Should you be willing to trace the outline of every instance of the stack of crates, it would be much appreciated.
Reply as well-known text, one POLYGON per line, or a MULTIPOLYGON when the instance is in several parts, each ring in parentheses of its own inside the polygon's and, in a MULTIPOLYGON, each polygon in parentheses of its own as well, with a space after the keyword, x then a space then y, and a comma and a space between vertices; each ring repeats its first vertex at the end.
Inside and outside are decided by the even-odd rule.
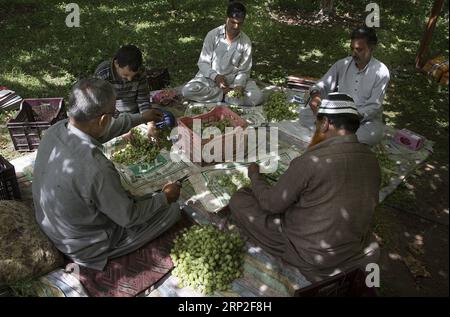
POLYGON ((10 162, 0 155, 0 200, 20 200, 21 197, 16 175, 14 167, 10 162))
POLYGON ((63 98, 43 98, 41 99, 24 99, 20 106, 20 110, 16 117, 8 121, 7 125, 15 150, 22 152, 27 152, 36 150, 43 136, 45 130, 58 121, 67 117, 64 108, 64 102, 63 98))

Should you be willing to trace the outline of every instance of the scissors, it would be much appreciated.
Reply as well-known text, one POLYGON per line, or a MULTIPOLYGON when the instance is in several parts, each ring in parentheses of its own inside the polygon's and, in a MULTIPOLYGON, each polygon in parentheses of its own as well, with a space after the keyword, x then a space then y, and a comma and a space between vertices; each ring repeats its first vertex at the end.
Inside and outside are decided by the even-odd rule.
MULTIPOLYGON (((176 184, 181 187, 183 182, 189 178, 189 175, 185 175, 185 176, 181 178, 174 182, 176 184)), ((163 189, 159 189, 154 192, 161 192, 162 190, 163 189)))

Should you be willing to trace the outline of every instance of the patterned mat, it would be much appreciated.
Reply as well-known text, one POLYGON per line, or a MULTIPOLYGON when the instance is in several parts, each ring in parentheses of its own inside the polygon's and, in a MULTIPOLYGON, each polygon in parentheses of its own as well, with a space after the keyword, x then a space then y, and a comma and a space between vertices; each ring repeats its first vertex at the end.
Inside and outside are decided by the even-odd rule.
POLYGON ((84 267, 80 267, 78 278, 90 296, 97 297, 128 297, 135 296, 145 290, 150 288, 174 267, 170 255, 170 251, 173 246, 173 241, 178 232, 183 229, 192 225, 193 221, 182 212, 182 217, 179 222, 172 227, 167 231, 141 248, 127 255, 110 260, 102 272, 90 269, 84 267))

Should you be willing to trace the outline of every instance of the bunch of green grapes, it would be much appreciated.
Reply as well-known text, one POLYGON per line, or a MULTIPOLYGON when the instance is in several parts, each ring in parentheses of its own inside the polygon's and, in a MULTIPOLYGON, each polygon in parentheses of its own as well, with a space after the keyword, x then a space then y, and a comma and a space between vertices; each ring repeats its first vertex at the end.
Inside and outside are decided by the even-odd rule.
POLYGON ((239 107, 235 105, 231 105, 230 104, 229 109, 235 113, 240 116, 244 114, 244 111, 239 107))
POLYGON ((147 163, 151 163, 155 160, 161 149, 158 144, 149 140, 141 133, 139 129, 134 128, 132 131, 133 137, 133 141, 127 144, 124 149, 116 152, 112 155, 112 160, 118 163, 126 165, 130 165, 140 161, 147 163))
POLYGON ((158 145, 160 149, 167 149, 169 152, 173 144, 170 137, 171 132, 171 128, 169 127, 165 127, 161 129, 160 128, 159 133, 157 139, 158 145))
POLYGON ((380 166, 381 172, 381 188, 383 188, 388 185, 389 185, 390 181, 390 178, 392 174, 396 174, 396 170, 397 166, 395 162, 389 158, 388 154, 386 152, 382 147, 378 146, 374 149, 374 150, 380 166))
POLYGON ((191 110, 192 115, 199 115, 205 113, 208 109, 205 107, 193 107, 191 110))
POLYGON ((239 173, 227 174, 222 176, 218 178, 217 183, 220 186, 225 189, 225 191, 231 195, 233 195, 235 192, 244 187, 249 187, 251 186, 251 182, 249 178, 242 173, 241 172, 239 173))
POLYGON ((228 97, 233 98, 240 98, 244 97, 244 91, 241 89, 232 89, 234 90, 230 90, 227 94, 228 97))
POLYGON ((237 233, 229 233, 221 231, 212 225, 201 226, 195 225, 188 229, 184 229, 176 238, 170 254, 175 267, 172 274, 180 279, 180 287, 189 286, 204 294, 211 294, 217 290, 226 291, 233 280, 242 276, 244 259, 244 249, 245 243, 237 233))
POLYGON ((207 128, 210 127, 217 127, 221 132, 223 135, 225 132, 225 128, 228 127, 233 127, 231 121, 227 118, 224 119, 219 121, 209 122, 203 122, 202 120, 202 131, 207 128))
POLYGON ((287 93, 280 91, 279 92, 275 92, 270 95, 267 101, 263 107, 263 111, 266 117, 269 122, 277 122, 285 120, 292 120, 296 119, 299 115, 294 111, 298 106, 294 103, 290 103, 287 99, 287 93))

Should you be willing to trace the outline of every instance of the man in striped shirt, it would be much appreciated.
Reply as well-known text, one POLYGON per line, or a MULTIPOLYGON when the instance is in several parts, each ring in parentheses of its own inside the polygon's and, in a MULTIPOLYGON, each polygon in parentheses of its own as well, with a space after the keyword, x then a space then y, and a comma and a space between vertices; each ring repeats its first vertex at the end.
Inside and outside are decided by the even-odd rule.
MULTIPOLYGON (((116 100, 116 111, 120 113, 142 113, 151 109, 149 97, 149 88, 143 65, 143 60, 141 51, 135 45, 125 45, 120 48, 113 59, 102 62, 95 71, 94 77, 105 80, 111 83, 114 87, 117 95, 116 100)), ((127 139, 131 139, 131 134, 128 133, 122 136, 127 139)))
POLYGON ((137 113, 143 113, 151 108, 149 100, 149 88, 143 65, 141 52, 135 45, 125 45, 120 48, 113 59, 102 62, 97 68, 95 72, 95 77, 109 81, 114 87, 117 93, 116 102, 116 108, 118 112, 137 113))

